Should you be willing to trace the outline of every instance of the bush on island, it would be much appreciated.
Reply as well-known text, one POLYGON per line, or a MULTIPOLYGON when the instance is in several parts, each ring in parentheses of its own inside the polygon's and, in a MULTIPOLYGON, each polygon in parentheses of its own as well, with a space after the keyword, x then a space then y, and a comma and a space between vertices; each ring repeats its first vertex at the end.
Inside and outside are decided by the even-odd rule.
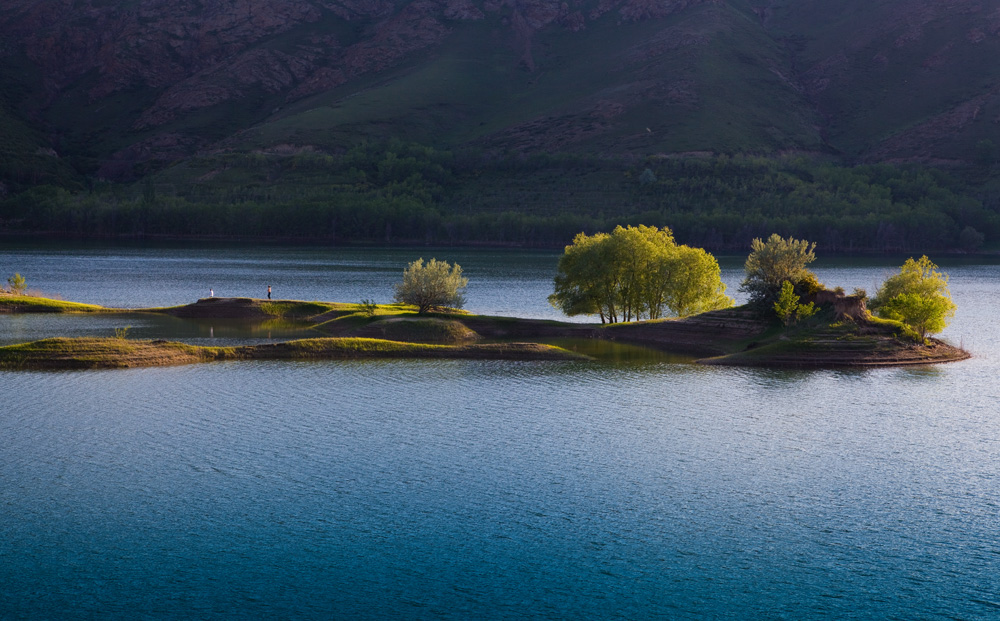
POLYGON ((426 263, 421 258, 409 264, 404 272, 403 281, 395 286, 395 302, 416 306, 420 315, 434 308, 461 308, 464 304, 464 297, 461 292, 468 284, 468 278, 462 277, 462 269, 457 263, 453 266, 446 262, 433 259, 426 263))
POLYGON ((783 282, 781 292, 777 301, 773 306, 776 314, 786 327, 812 316, 819 310, 812 301, 807 304, 800 304, 800 296, 795 293, 792 283, 787 280, 783 282))
POLYGON ((15 295, 23 295, 26 290, 26 282, 23 276, 16 272, 12 277, 8 278, 8 286, 9 292, 15 295))

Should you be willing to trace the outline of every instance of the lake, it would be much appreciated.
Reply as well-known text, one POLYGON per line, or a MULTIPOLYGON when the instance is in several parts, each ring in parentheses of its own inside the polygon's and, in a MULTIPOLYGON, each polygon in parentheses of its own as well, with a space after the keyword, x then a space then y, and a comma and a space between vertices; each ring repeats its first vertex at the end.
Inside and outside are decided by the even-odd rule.
MULTIPOLYGON (((1000 289, 997 260, 942 260, 959 311, 943 337, 972 351, 973 360, 941 366, 898 369, 800 371, 704 367, 672 358, 615 356, 598 362, 416 361, 240 362, 117 371, 0 373, 0 614, 1 618, 404 618, 677 619, 740 618, 987 619, 1000 617, 1000 394, 995 303, 1000 289)), ((469 280, 467 309, 480 313, 558 319, 547 301, 558 253, 510 250, 316 248, 237 245, 53 245, 5 243, 0 248, 0 276, 21 272, 31 288, 69 300, 130 308, 188 303, 206 295, 264 297, 270 284, 276 298, 388 302, 406 264, 419 256, 460 262, 469 280)), ((113 335, 122 318, 0 316, 0 339, 5 343, 61 334, 113 335)), ((141 338, 166 333, 197 343, 279 339, 290 334, 132 317, 132 331, 141 338)), ((906 258, 818 260, 815 271, 830 286, 874 288, 906 258)), ((722 257, 723 276, 735 296, 743 259, 722 257)))

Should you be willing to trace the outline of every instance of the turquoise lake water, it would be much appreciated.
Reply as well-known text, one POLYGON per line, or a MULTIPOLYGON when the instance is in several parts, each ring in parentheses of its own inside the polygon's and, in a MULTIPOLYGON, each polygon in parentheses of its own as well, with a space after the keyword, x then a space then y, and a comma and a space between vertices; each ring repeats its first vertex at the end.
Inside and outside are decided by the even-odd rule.
MULTIPOLYGON (((704 367, 671 359, 635 357, 593 363, 462 361, 245 362, 117 371, 0 372, 0 619, 175 618, 396 618, 687 619, 721 618, 1000 619, 1000 333, 995 326, 1000 269, 995 262, 943 261, 959 311, 944 337, 976 354, 969 362, 906 369, 790 371, 704 367)), ((557 256, 552 252, 285 248, 272 246, 48 247, 0 246, 0 274, 21 272, 33 288, 71 300, 126 307, 180 304, 208 295, 264 297, 268 283, 279 298, 386 302, 406 263, 420 255, 461 262, 470 281, 467 307, 477 313, 558 318, 546 302, 557 256)), ((61 334, 112 335, 122 318, 0 316, 0 341, 11 342, 61 334)), ((874 289, 903 259, 819 261, 815 271, 827 285, 874 289)), ((143 337, 166 332, 196 343, 284 338, 206 324, 160 323, 137 316, 131 329, 143 337)), ((723 258, 724 276, 735 294, 742 261, 723 258)))

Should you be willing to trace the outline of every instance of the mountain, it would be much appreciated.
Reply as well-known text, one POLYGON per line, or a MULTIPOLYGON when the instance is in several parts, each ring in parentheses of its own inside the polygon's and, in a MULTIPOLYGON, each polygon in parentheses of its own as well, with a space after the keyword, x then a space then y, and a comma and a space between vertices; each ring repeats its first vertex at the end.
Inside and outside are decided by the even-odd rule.
MULTIPOLYGON (((309 146, 334 153, 362 141, 393 137, 442 147, 469 146, 492 152, 566 152, 616 156, 706 152, 822 152, 848 161, 966 162, 1000 140, 1000 10, 987 0, 496 0, 298 0, 7 0, 0 18, 0 83, 6 99, 0 107, 0 131, 10 139, 3 159, 30 158, 30 168, 50 171, 33 177, 70 183, 75 175, 129 180, 197 153, 309 146)), ((33 183, 21 172, 3 169, 8 185, 33 183)))
POLYGON ((913 160, 938 163, 972 160, 977 142, 987 139, 1000 145, 1000 65, 995 60, 1000 52, 1000 4, 981 0, 898 0, 885 2, 800 0, 762 4, 757 9, 767 30, 787 43, 798 83, 822 119, 824 140, 844 155, 869 161, 913 160))

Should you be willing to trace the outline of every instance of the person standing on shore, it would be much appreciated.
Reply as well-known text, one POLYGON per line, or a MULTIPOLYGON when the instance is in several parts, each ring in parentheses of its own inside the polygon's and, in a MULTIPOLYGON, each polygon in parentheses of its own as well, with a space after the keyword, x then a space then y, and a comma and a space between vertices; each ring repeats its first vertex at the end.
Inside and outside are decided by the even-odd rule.
POLYGON ((271 298, 271 288, 270 284, 267 288, 267 299, 270 300, 271 298))
POLYGON ((210 288, 210 298, 213 297, 214 297, 214 288, 210 288))

